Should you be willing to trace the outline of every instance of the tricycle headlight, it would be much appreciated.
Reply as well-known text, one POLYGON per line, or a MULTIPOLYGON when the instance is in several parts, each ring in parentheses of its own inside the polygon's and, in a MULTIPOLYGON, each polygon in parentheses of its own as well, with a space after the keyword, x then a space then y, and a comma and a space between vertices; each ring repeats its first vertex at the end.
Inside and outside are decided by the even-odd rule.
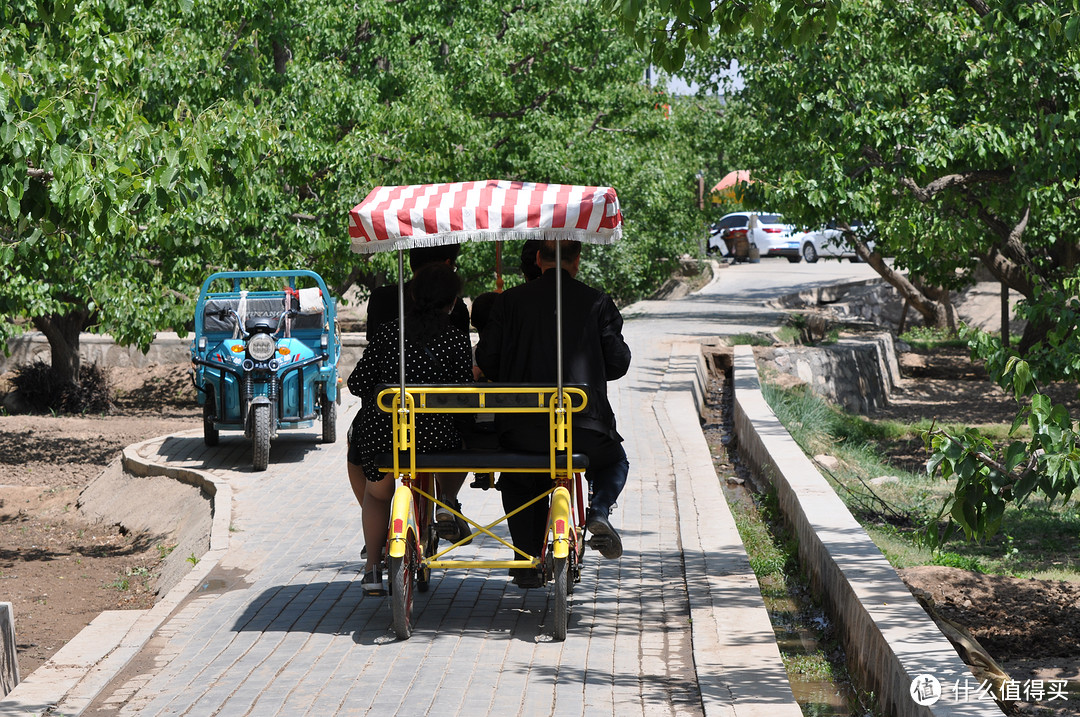
POLYGON ((270 335, 266 334, 256 334, 247 341, 247 351, 249 356, 256 361, 265 361, 269 359, 274 355, 276 348, 276 343, 270 335))

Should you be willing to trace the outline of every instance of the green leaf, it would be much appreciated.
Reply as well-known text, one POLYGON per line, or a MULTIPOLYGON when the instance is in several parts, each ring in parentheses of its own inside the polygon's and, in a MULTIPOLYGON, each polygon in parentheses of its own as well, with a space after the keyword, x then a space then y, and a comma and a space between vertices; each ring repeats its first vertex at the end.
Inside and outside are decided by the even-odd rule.
POLYGON ((20 202, 13 197, 9 196, 7 198, 7 208, 10 219, 14 222, 18 220, 21 215, 21 211, 20 202))
POLYGON ((1076 43, 1078 38, 1080 35, 1080 14, 1073 14, 1066 23, 1064 32, 1066 40, 1070 43, 1076 43))
POLYGON ((1027 394, 1031 381, 1032 376, 1029 364, 1025 361, 1021 360, 1017 360, 1015 364, 1015 372, 1013 382, 1015 395, 1018 401, 1022 396, 1027 394))
POLYGON ((1006 452, 1005 463, 1005 467, 1010 473, 1027 458, 1027 444, 1019 441, 1016 441, 1010 444, 1006 452))

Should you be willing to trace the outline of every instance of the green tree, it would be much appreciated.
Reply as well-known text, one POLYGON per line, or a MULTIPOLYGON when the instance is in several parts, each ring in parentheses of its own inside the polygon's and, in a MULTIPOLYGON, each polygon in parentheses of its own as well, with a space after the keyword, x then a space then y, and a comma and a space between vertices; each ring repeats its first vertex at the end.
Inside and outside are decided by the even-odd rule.
POLYGON ((703 80, 737 58, 746 88, 734 96, 726 109, 745 123, 746 164, 760 181, 753 186, 758 197, 800 223, 813 227, 830 219, 872 221, 877 230, 875 252, 854 233, 849 238, 857 252, 897 286, 930 323, 950 322, 947 290, 964 285, 979 261, 1001 282, 1024 295, 1028 327, 1016 351, 985 335, 971 335, 979 356, 988 360, 993 375, 1023 400, 1020 419, 1031 426, 1035 437, 997 454, 976 434, 932 436, 933 467, 958 480, 950 515, 973 536, 991 532, 1007 501, 1021 502, 1034 488, 1051 497, 1070 495, 1080 474, 1074 423, 1063 408, 1052 406, 1037 390, 1048 381, 1077 378, 1075 282, 1080 258, 1080 217, 1074 205, 1080 183, 1076 102, 1080 94, 1080 54, 1075 7, 1009 1, 955 6, 922 0, 909 3, 843 3, 837 12, 835 29, 798 46, 767 31, 723 37, 689 61, 695 76, 703 80), (881 260, 884 254, 896 256, 893 267, 881 260))
POLYGON ((180 248, 157 243, 155 229, 179 206, 195 200, 228 173, 230 158, 251 159, 267 133, 239 108, 220 103, 196 112, 176 101, 148 108, 137 89, 144 73, 140 33, 127 21, 120 3, 7 3, 5 21, 0 28, 0 190, 4 201, 0 217, 0 309, 9 319, 0 325, 0 340, 19 328, 10 318, 25 316, 49 339, 54 372, 65 381, 75 382, 79 374, 79 333, 91 327, 113 332, 121 342, 149 343, 154 326, 179 319, 172 309, 187 302, 169 291, 170 263, 179 259, 180 248))
MULTIPOLYGON (((209 270, 314 266, 342 292, 354 283, 373 287, 391 272, 389 256, 367 262, 347 250, 346 211, 377 185, 489 178, 612 185, 619 189, 627 218, 627 242, 598 252, 594 271, 614 294, 632 300, 663 280, 679 254, 692 249, 701 226, 692 204, 695 160, 690 142, 680 141, 693 121, 665 116, 662 99, 642 81, 645 61, 629 40, 605 26, 606 16, 596 7, 566 0, 434 2, 290 3, 274 0, 127 3, 116 0, 39 2, 7 3, 0 36, 1 184, 5 201, 0 214, 0 305, 10 320, 0 326, 0 339, 23 328, 12 320, 24 316, 49 336, 56 372, 72 381, 77 376, 79 331, 108 331, 122 341, 147 345, 157 329, 182 329, 190 319, 194 289, 209 270)), ((490 247, 469 246, 462 263, 477 281, 488 271, 490 247)))

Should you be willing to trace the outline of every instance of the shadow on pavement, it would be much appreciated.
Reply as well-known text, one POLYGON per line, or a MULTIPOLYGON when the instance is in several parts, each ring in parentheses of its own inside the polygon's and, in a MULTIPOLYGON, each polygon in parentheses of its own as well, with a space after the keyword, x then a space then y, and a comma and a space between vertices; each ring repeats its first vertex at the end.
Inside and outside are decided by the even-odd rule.
MULTIPOLYGON (((251 442, 240 433, 228 434, 222 433, 218 447, 207 447, 201 436, 168 436, 157 450, 158 457, 164 462, 199 469, 226 469, 244 472, 254 472, 251 465, 251 442)), ((313 434, 288 435, 283 433, 273 440, 270 451, 270 465, 301 463, 310 452, 320 449, 321 439, 313 434)))

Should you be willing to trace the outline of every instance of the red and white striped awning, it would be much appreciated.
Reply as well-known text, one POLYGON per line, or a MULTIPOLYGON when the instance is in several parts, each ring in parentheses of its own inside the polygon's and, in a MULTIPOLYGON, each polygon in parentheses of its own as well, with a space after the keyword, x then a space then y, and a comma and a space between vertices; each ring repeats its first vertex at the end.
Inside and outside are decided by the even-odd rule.
POLYGON ((353 252, 364 253, 475 241, 525 239, 574 239, 590 243, 609 244, 621 238, 622 218, 615 189, 600 187, 488 180, 484 181, 402 186, 377 187, 349 213, 349 232, 353 252))

